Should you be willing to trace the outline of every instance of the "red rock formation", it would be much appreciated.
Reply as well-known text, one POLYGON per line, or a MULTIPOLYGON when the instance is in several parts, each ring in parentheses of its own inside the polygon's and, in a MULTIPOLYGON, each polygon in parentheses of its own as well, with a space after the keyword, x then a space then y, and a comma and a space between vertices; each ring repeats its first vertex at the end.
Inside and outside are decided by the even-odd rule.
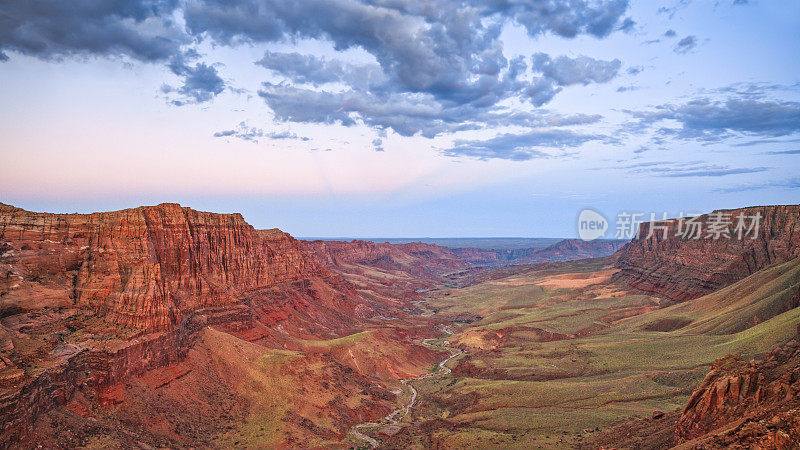
POLYGON ((771 352, 761 363, 741 361, 738 357, 730 355, 716 361, 698 389, 692 395, 676 425, 675 435, 677 443, 684 443, 693 448, 721 448, 736 445, 740 448, 789 448, 800 442, 800 360, 800 345, 794 340, 771 352))
POLYGON ((0 311, 29 310, 45 306, 88 308, 104 316, 116 327, 141 329, 148 332, 172 329, 189 312, 200 309, 256 302, 277 321, 310 306, 298 299, 299 305, 269 305, 271 291, 293 283, 307 291, 312 279, 330 277, 329 273, 315 263, 294 238, 277 230, 258 232, 246 223, 240 214, 217 214, 200 212, 174 204, 162 205, 86 215, 33 213, 6 205, 0 205, 0 242, 4 246, 0 264, 0 311))
POLYGON ((417 276, 428 278, 469 267, 452 249, 433 244, 417 243, 395 244, 356 240, 350 242, 340 241, 318 241, 304 241, 305 248, 328 267, 341 267, 354 264, 364 264, 390 270, 402 270, 417 276))
POLYGON ((614 253, 627 242, 619 240, 602 240, 587 242, 575 239, 565 239, 545 248, 537 248, 506 250, 467 248, 449 248, 433 244, 417 243, 395 244, 356 240, 350 242, 338 241, 311 241, 303 243, 308 250, 329 267, 340 267, 350 264, 365 264, 388 269, 401 269, 420 277, 433 277, 474 266, 500 267, 499 266, 573 260, 608 256, 614 253))
POLYGON ((617 265, 621 270, 613 280, 630 287, 677 301, 683 301, 699 297, 744 278, 767 266, 788 261, 800 255, 800 206, 768 206, 719 211, 699 218, 702 228, 701 239, 686 239, 677 235, 680 224, 675 218, 667 222, 656 222, 657 226, 666 225, 668 230, 666 239, 658 227, 648 238, 649 223, 642 224, 637 238, 620 250, 617 265), (761 214, 760 226, 755 239, 751 239, 749 235, 740 240, 734 231, 740 215, 751 216, 761 214), (730 238, 713 239, 708 237, 709 225, 716 213, 731 214, 730 238))
POLYGON ((373 316, 376 312, 355 293, 354 287, 319 264, 290 236, 278 230, 257 231, 238 214, 218 214, 199 212, 173 204, 83 215, 34 213, 0 203, 0 418, 3 425, 1 444, 20 437, 43 411, 64 403, 79 389, 95 389, 183 358, 202 327, 213 324, 236 330, 251 328, 254 320, 303 336, 335 337, 345 334, 363 317, 373 316))

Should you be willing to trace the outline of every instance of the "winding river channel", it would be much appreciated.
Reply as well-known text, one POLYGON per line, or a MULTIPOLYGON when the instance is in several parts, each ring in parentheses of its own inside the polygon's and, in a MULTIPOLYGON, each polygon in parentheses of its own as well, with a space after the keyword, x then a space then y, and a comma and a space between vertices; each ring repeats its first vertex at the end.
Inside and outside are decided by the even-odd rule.
MULTIPOLYGON (((446 366, 449 361, 463 353, 462 350, 450 347, 449 341, 440 339, 426 339, 422 342, 426 347, 433 348, 444 348, 450 352, 450 356, 438 363, 438 369, 434 372, 427 373, 415 378, 399 380, 404 386, 410 388, 411 396, 409 401, 406 405, 392 411, 382 419, 376 422, 365 422, 354 425, 351 430, 352 434, 358 439, 367 443, 372 448, 376 448, 380 444, 378 440, 366 434, 363 430, 367 428, 395 425, 405 418, 416 403, 417 395, 417 391, 413 385, 413 382, 433 377, 440 377, 451 373, 451 369, 446 366)), ((445 328, 446 338, 453 334, 448 328, 445 328)))

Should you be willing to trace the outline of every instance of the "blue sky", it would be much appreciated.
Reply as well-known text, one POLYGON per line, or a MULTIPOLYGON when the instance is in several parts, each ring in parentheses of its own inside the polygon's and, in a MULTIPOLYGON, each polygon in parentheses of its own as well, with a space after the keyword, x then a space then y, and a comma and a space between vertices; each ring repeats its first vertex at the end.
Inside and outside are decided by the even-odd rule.
POLYGON ((256 228, 278 227, 298 236, 422 237, 513 236, 574 237, 578 211, 589 206, 612 218, 620 211, 681 213, 762 204, 799 203, 800 176, 800 3, 749 0, 642 2, 621 0, 509 1, 439 0, 421 3, 408 0, 251 1, 177 0, 73 2, 35 0, 0 3, 0 150, 0 201, 37 211, 89 212, 168 202, 219 212, 241 212, 256 228))

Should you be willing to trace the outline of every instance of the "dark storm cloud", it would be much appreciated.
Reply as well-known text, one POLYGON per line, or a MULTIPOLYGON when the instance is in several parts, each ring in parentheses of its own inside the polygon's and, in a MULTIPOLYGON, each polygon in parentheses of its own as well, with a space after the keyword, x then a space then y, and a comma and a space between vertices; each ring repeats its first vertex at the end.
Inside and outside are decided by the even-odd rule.
POLYGON ((220 131, 213 134, 214 137, 233 137, 244 140, 257 143, 259 140, 264 138, 272 140, 297 139, 305 141, 310 140, 305 137, 300 137, 294 133, 287 131, 277 131, 265 132, 263 129, 249 126, 245 122, 241 122, 235 129, 220 131))
POLYGON ((716 141, 735 134, 770 137, 776 137, 800 133, 800 103, 791 101, 766 100, 762 101, 738 98, 730 98, 724 101, 701 98, 677 105, 672 104, 660 105, 653 111, 629 111, 645 127, 666 120, 675 121, 681 128, 660 128, 659 133, 664 136, 671 136, 683 139, 690 139, 710 141, 716 141))
POLYGON ((674 49, 674 52, 680 54, 685 54, 694 49, 697 45, 697 37, 692 35, 691 35, 679 40, 674 49))
POLYGON ((501 159, 521 161, 539 158, 549 158, 555 156, 544 151, 544 149, 577 147, 587 142, 594 141, 608 141, 607 137, 601 135, 580 133, 568 130, 556 129, 552 130, 538 130, 522 134, 502 134, 488 140, 456 140, 453 147, 443 150, 442 153, 447 156, 476 158, 481 160, 494 159, 501 159))

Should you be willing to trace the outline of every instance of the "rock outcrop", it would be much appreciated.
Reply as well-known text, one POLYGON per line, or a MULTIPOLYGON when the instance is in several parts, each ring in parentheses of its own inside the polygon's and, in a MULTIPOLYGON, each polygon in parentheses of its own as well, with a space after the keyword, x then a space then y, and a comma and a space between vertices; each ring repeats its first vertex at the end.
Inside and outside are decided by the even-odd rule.
MULTIPOLYGON (((620 270, 613 280, 631 288, 660 296, 678 302, 696 298, 733 283, 771 265, 784 262, 800 256, 800 206, 768 206, 716 211, 698 218, 700 225, 700 234, 689 233, 687 222, 674 219, 665 222, 645 223, 640 226, 638 236, 621 250, 616 265, 620 270), (758 230, 743 229, 741 240, 736 229, 740 218, 748 218, 760 216, 758 230), (729 237, 711 232, 715 223, 721 223, 720 219, 731 222, 727 227, 729 237), (665 238, 660 227, 666 227, 667 233, 665 238), (652 224, 654 233, 648 233, 652 224)), ((748 228, 752 221, 748 219, 744 222, 748 228)))
POLYGON ((395 244, 356 240, 348 242, 340 241, 309 241, 305 243, 306 248, 328 267, 339 267, 349 264, 366 264, 378 267, 412 270, 416 276, 431 277, 475 266, 491 267, 574 260, 609 256, 625 245, 627 241, 617 240, 600 240, 588 242, 576 239, 566 239, 544 248, 509 249, 449 248, 434 244, 418 243, 395 244))
POLYGON ((46 307, 72 307, 89 309, 104 317, 116 328, 132 328, 150 332, 170 330, 191 311, 243 304, 257 304, 264 313, 278 319, 307 309, 309 305, 300 298, 294 306, 287 303, 270 305, 275 290, 309 290, 313 280, 332 276, 309 256, 295 239, 279 230, 257 231, 238 214, 219 214, 199 212, 173 203, 111 212, 88 214, 49 214, 35 213, 0 204, 0 244, 4 245, 0 264, 0 315, 46 307))
POLYGON ((257 231, 238 214, 206 213, 171 204, 92 214, 38 214, 0 203, 0 417, 3 445, 23 435, 44 411, 68 401, 77 390, 93 390, 184 358, 199 331, 210 324, 236 331, 251 329, 257 321, 260 328, 275 328, 304 337, 337 337, 348 333, 361 319, 376 314, 371 305, 360 298, 353 286, 318 263, 289 235, 278 230, 257 231))
POLYGON ((330 268, 341 268, 348 265, 363 264, 387 270, 401 270, 417 277, 426 278, 436 277, 446 273, 467 268, 469 264, 461 259, 453 250, 435 244, 417 243, 395 244, 356 240, 348 242, 342 241, 325 241, 318 240, 302 242, 306 249, 319 261, 330 268))
POLYGON ((790 448, 800 442, 800 345, 795 339, 774 350, 761 362, 746 362, 733 355, 718 359, 699 387, 692 395, 676 425, 675 436, 677 443, 684 443, 691 448, 729 448, 732 444, 742 448, 790 448))

